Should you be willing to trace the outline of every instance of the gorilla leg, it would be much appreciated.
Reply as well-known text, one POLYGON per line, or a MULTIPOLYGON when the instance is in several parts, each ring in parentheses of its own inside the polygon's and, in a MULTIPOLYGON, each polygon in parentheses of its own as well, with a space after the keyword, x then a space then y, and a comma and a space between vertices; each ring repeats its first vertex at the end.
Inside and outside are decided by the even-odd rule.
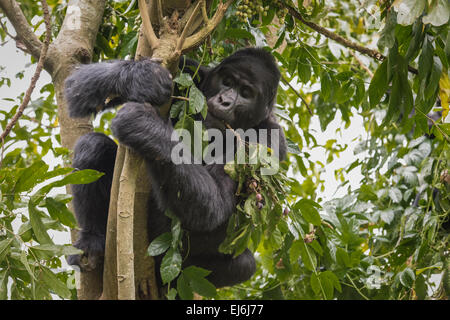
POLYGON ((198 266, 213 272, 206 278, 218 288, 227 286, 231 286, 249 280, 256 270, 256 265, 254 257, 252 253, 248 248, 242 254, 235 258, 230 255, 219 254, 199 256, 188 258, 187 264, 198 266))
POLYGON ((68 257, 68 263, 71 265, 78 265, 83 269, 88 270, 94 268, 100 262, 104 252, 107 219, 110 199, 110 192, 117 149, 115 142, 102 133, 90 133, 81 137, 78 141, 74 149, 73 167, 80 170, 85 169, 92 169, 106 173, 100 179, 90 184, 72 185, 73 201, 74 209, 77 221, 81 230, 78 233, 78 239, 74 244, 74 246, 84 251, 84 255, 73 255, 68 257), (82 261, 82 256, 88 257, 88 262, 82 261))

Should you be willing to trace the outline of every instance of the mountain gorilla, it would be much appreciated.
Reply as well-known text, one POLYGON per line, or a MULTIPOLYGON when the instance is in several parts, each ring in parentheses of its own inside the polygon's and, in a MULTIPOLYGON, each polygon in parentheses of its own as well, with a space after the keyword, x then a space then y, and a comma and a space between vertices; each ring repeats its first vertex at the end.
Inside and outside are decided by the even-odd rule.
MULTIPOLYGON (((170 231, 170 220, 164 213, 168 208, 180 219, 182 226, 189 234, 189 245, 184 246, 188 255, 182 266, 195 265, 212 271, 208 278, 216 287, 230 286, 248 280, 255 271, 255 261, 252 253, 248 249, 235 258, 230 255, 220 253, 217 248, 225 238, 228 221, 236 209, 237 199, 236 195, 237 183, 224 172, 224 164, 174 164, 171 159, 171 151, 176 142, 170 140, 174 129, 171 122, 159 116, 157 110, 150 106, 160 106, 171 98, 172 78, 168 71, 152 59, 139 61, 117 61, 109 63, 99 63, 82 66, 67 79, 65 91, 70 115, 74 117, 84 117, 122 102, 126 102, 112 121, 112 131, 119 142, 137 151, 146 161, 152 184, 149 215, 149 237, 151 241, 164 232, 170 231), (108 104, 104 104, 106 97, 116 97, 108 104)), ((189 67, 198 68, 199 79, 196 83, 207 99, 208 111, 204 124, 208 128, 225 129, 225 123, 235 129, 266 129, 270 136, 270 129, 279 129, 279 140, 268 146, 275 150, 281 159, 287 154, 283 131, 276 121, 272 111, 275 101, 280 74, 273 56, 259 48, 249 48, 238 51, 213 68, 199 67, 196 61, 181 58, 180 66, 186 66, 185 72, 194 73, 189 67)), ((90 133, 80 138, 74 149, 73 167, 79 169, 94 169, 106 173, 98 181, 85 185, 73 185, 73 204, 80 230, 79 237, 74 246, 84 251, 89 263, 83 265, 81 257, 76 255, 68 257, 69 263, 87 270, 95 266, 103 258, 110 189, 117 146, 112 140, 101 133, 90 133)), ((162 256, 156 258, 158 273, 162 256)))

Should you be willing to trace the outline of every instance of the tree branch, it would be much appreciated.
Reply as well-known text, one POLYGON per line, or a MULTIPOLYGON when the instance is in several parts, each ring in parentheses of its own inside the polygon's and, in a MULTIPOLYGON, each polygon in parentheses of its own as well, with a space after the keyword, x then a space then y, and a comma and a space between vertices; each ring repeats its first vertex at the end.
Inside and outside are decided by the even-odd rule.
MULTIPOLYGON (((17 34, 18 35, 14 38, 17 42, 19 40, 31 54, 37 59, 39 59, 41 52, 42 47, 42 43, 35 34, 30 26, 19 5, 15 0, 0 0, 0 8, 2 9, 6 16, 13 26, 17 34)), ((21 46, 19 48, 23 50, 21 46)))
POLYGON ((350 53, 359 64, 363 70, 364 70, 369 74, 370 78, 373 78, 374 74, 373 73, 356 55, 353 51, 350 51, 350 53))
POLYGON ((229 7, 235 0, 229 0, 224 3, 222 2, 220 3, 216 12, 212 18, 204 24, 206 25, 196 33, 186 39, 183 45, 182 52, 184 52, 194 48, 204 41, 218 25, 222 20, 226 12, 229 7))
POLYGON ((311 116, 313 115, 312 110, 311 110, 309 105, 305 99, 303 97, 290 83, 284 76, 285 75, 281 75, 281 78, 282 82, 289 86, 294 93, 300 98, 307 108, 307 109, 311 116))
POLYGON ((209 22, 209 18, 207 13, 206 0, 200 0, 202 4, 202 15, 205 22, 207 25, 209 22))
POLYGON ((141 14, 143 26, 143 31, 149 45, 153 52, 159 45, 159 40, 156 35, 153 29, 149 13, 150 9, 146 0, 139 0, 139 10, 141 14))
POLYGON ((164 26, 165 20, 164 22, 164 17, 163 8, 161 0, 156 0, 157 13, 158 21, 159 19, 159 24, 161 28, 164 26))
POLYGON ((136 296, 134 270, 134 247, 133 242, 135 190, 137 175, 138 177, 138 169, 143 159, 138 155, 136 151, 127 148, 125 152, 125 157, 120 179, 117 207, 117 238, 121 241, 116 241, 117 251, 117 291, 119 300, 134 300, 136 296))
MULTIPOLYGON (((305 20, 301 14, 296 9, 289 5, 281 1, 283 7, 287 8, 289 12, 293 17, 309 27, 315 31, 323 35, 328 38, 333 40, 346 47, 354 50, 371 57, 379 61, 383 61, 386 57, 378 51, 374 49, 367 48, 334 33, 312 22, 305 20)), ((408 65, 408 71, 414 74, 418 74, 418 70, 408 65)))
POLYGON ((202 1, 199 1, 195 7, 192 13, 183 30, 180 36, 177 41, 176 52, 177 55, 178 53, 181 57, 181 53, 183 49, 183 46, 186 40, 188 31, 191 27, 193 23, 194 19, 195 16, 200 7, 202 1))
MULTIPOLYGON (((47 54, 50 41, 51 33, 50 16, 48 6, 46 0, 41 0, 43 9, 43 12, 46 30, 46 35, 44 43, 39 54, 39 60, 34 74, 31 80, 30 86, 27 90, 24 98, 17 112, 10 121, 7 125, 4 132, 0 135, 0 140, 3 146, 5 137, 7 137, 11 131, 14 126, 22 115, 24 110, 28 104, 31 98, 32 93, 40 76, 41 71, 42 71, 47 54)), ((1 166, 2 159, 0 159, 0 168, 1 166)), ((2 155, 3 158, 3 152, 2 155)))

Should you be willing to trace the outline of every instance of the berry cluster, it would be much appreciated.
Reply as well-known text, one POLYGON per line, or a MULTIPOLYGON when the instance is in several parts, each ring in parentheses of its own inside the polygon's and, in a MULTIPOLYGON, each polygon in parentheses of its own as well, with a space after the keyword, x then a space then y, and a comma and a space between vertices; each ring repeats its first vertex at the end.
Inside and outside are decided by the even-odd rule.
POLYGON ((248 183, 248 186, 249 190, 250 190, 256 194, 256 204, 258 209, 262 209, 264 205, 264 199, 260 192, 260 186, 259 186, 257 181, 253 179, 248 183))
POLYGON ((236 14, 241 22, 245 22, 247 19, 252 17, 258 14, 263 14, 261 15, 266 16, 269 9, 269 6, 264 6, 262 0, 251 1, 249 0, 242 0, 240 4, 238 5, 236 14))
POLYGON ((283 24, 284 22, 285 17, 288 13, 288 9, 283 6, 280 0, 273 0, 274 5, 278 8, 276 12, 276 14, 279 19, 280 23, 283 24))

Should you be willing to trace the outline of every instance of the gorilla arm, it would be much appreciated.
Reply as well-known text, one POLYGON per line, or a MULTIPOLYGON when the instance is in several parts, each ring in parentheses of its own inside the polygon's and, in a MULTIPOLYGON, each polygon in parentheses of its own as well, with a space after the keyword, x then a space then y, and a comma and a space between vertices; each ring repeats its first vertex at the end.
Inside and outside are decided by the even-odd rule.
POLYGON ((193 231, 209 232, 224 224, 235 210, 235 182, 223 171, 223 165, 216 165, 206 166, 194 164, 173 164, 171 157, 172 148, 176 143, 171 138, 173 129, 170 124, 158 116, 153 107, 137 103, 127 103, 118 113, 112 122, 112 129, 114 134, 122 144, 129 146, 141 154, 149 163, 153 179, 153 188, 159 201, 163 201, 179 218, 184 228, 193 231))
POLYGON ((169 71, 154 60, 148 59, 139 61, 124 61, 120 60, 111 62, 106 62, 84 65, 80 67, 68 77, 65 83, 65 96, 68 103, 69 113, 71 117, 85 117, 103 110, 107 108, 115 107, 125 101, 148 102, 155 106, 160 106, 170 99, 172 88, 172 80, 169 71), (107 98, 113 99, 110 103, 104 104, 107 98))

